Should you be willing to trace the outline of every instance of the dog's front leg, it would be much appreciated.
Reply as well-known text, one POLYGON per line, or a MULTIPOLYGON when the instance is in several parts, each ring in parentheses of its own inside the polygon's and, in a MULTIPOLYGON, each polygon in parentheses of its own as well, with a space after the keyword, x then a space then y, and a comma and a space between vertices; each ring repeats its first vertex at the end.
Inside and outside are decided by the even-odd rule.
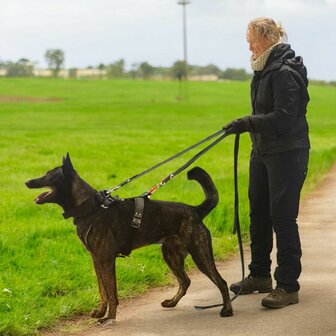
POLYGON ((96 258, 92 253, 92 257, 95 271, 97 278, 100 295, 100 305, 99 309, 92 310, 91 317, 96 318, 101 318, 105 316, 107 309, 108 304, 107 301, 107 297, 103 283, 102 273, 99 261, 96 258))
POLYGON ((106 260, 100 264, 100 268, 102 277, 102 284, 104 288, 104 292, 106 293, 106 297, 108 305, 108 313, 106 317, 99 320, 99 322, 105 325, 113 323, 116 317, 116 313, 119 302, 117 296, 116 276, 115 267, 115 257, 111 260, 106 260))

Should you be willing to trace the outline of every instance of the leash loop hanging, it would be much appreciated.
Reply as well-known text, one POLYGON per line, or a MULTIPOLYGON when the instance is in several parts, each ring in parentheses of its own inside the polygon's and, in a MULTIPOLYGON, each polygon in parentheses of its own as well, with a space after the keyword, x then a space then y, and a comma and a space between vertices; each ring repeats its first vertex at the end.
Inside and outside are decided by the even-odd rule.
MULTIPOLYGON (((239 213, 239 204, 238 181, 238 161, 239 145, 240 135, 236 134, 234 146, 234 223, 233 234, 237 234, 237 236, 239 247, 241 263, 242 273, 242 282, 245 277, 245 269, 244 256, 243 245, 240 226, 239 213)), ((222 302, 221 304, 216 304, 205 306, 194 306, 194 308, 198 310, 203 310, 223 306, 222 302)), ((240 294, 242 290, 242 286, 238 293, 233 296, 230 301, 234 301, 240 294)))
MULTIPOLYGON (((234 227, 233 234, 237 234, 237 236, 239 247, 241 263, 242 273, 242 283, 245 277, 245 268, 244 257, 243 244, 242 240, 240 223, 239 212, 239 201, 238 178, 238 160, 239 146, 240 134, 236 134, 234 146, 234 191, 235 195, 234 206, 234 227)), ((231 300, 232 301, 236 299, 240 294, 242 290, 242 286, 239 291, 231 300)))

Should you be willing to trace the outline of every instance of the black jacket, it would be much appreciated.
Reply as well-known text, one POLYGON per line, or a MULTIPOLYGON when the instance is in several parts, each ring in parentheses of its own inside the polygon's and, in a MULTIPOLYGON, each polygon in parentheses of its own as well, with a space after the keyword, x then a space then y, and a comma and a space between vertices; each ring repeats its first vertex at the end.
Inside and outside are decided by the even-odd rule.
POLYGON ((281 43, 273 48, 263 71, 255 72, 251 84, 251 92, 252 114, 249 118, 253 148, 260 154, 269 154, 301 148, 310 148, 310 144, 308 134, 308 126, 306 118, 306 108, 309 100, 309 96, 307 90, 308 83, 307 72, 301 57, 295 57, 295 53, 290 47, 290 45, 281 43))

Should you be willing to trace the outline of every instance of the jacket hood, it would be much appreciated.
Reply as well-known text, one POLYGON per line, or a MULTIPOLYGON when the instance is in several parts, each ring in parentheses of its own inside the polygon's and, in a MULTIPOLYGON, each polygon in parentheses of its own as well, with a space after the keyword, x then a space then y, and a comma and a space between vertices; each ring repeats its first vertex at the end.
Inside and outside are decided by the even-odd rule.
POLYGON ((299 73, 302 79, 306 85, 308 84, 307 73, 306 68, 303 63, 303 58, 300 56, 295 56, 295 52, 291 48, 290 44, 281 43, 276 45, 272 51, 265 67, 264 72, 280 67, 282 64, 286 64, 298 73, 299 73))

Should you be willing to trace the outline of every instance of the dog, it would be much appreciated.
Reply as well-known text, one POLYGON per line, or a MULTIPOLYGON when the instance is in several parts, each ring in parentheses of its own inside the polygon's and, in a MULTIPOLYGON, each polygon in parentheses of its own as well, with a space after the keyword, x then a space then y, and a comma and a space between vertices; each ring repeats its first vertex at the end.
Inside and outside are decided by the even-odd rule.
POLYGON ((98 192, 80 177, 73 167, 69 153, 63 160, 62 165, 49 171, 42 177, 33 179, 26 182, 27 188, 49 188, 50 190, 39 195, 35 200, 36 204, 55 203, 63 208, 65 218, 73 217, 79 238, 91 254, 98 282, 100 297, 100 307, 91 313, 91 317, 96 318, 103 324, 113 323, 116 318, 116 314, 118 303, 115 268, 116 257, 123 255, 129 255, 132 250, 155 243, 161 243, 163 258, 177 279, 179 286, 177 292, 173 298, 164 301, 160 304, 166 308, 175 307, 181 298, 185 295, 190 284, 190 280, 184 268, 184 261, 189 252, 198 268, 220 289, 223 300, 223 307, 220 312, 220 316, 224 317, 233 315, 227 284, 216 268, 212 250, 211 234, 201 220, 218 204, 218 192, 211 178, 203 169, 196 167, 188 172, 188 179, 194 179, 201 185, 205 194, 205 199, 200 205, 196 206, 175 202, 152 200, 148 198, 143 198, 143 214, 141 220, 141 225, 134 225, 134 213, 136 206, 136 198, 120 199, 109 198, 109 206, 102 205, 99 201, 98 192))

